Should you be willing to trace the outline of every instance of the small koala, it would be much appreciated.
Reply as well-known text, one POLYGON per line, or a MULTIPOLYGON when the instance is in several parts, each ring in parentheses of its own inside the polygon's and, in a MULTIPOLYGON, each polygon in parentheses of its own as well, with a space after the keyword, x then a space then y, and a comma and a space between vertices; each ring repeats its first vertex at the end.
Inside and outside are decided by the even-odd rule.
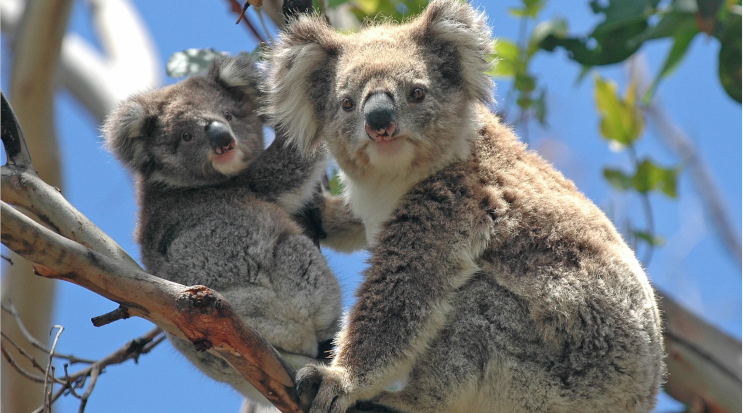
MULTIPOLYGON (((244 321, 275 346, 290 363, 298 368, 324 357, 332 339, 340 327, 341 295, 339 284, 320 251, 292 218, 315 194, 316 186, 325 170, 325 160, 321 152, 306 157, 279 135, 270 147, 264 151, 262 119, 257 115, 260 77, 251 57, 217 58, 207 72, 152 92, 133 96, 122 103, 105 121, 103 132, 107 146, 123 164, 133 171, 136 178, 140 208, 137 236, 146 270, 154 275, 186 285, 205 285, 220 292, 244 321)), ((267 400, 224 360, 207 352, 198 352, 191 342, 169 335, 172 344, 203 372, 215 380, 227 383, 251 400, 267 404, 267 400)))
POLYGON ((492 100, 492 80, 484 74, 490 68, 491 35, 484 15, 456 0, 434 0, 420 16, 400 26, 384 22, 345 36, 334 31, 319 17, 301 17, 288 26, 268 56, 267 113, 273 123, 300 146, 310 150, 324 141, 342 171, 345 202, 326 206, 323 217, 336 215, 332 231, 342 234, 345 220, 364 222, 365 237, 348 230, 345 249, 369 247, 371 256, 354 304, 337 338, 336 354, 330 366, 307 366, 298 372, 298 392, 315 397, 310 412, 344 412, 350 407, 365 410, 370 402, 397 412, 606 412, 650 412, 664 376, 661 322, 653 290, 637 258, 605 215, 547 162, 531 151, 486 107, 492 100))

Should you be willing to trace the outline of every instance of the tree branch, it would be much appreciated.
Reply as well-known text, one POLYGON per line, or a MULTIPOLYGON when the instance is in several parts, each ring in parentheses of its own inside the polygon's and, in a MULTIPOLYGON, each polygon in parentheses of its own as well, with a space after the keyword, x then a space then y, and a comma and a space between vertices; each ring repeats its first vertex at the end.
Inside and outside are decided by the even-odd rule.
POLYGON ((294 391, 293 368, 283 361, 276 350, 256 332, 242 321, 220 294, 202 286, 186 287, 125 266, 119 262, 59 235, 33 221, 2 201, 0 208, 1 243, 33 263, 37 274, 50 278, 65 280, 84 287, 129 308, 129 313, 149 320, 172 334, 190 341, 203 350, 209 350, 225 359, 283 412, 300 412, 299 401, 294 391))
POLYGON ((741 412, 741 342, 727 335, 688 311, 666 296, 658 294, 665 322, 664 331, 665 344, 667 353, 666 362, 669 374, 664 389, 670 396, 688 405, 703 404, 709 413, 741 412))

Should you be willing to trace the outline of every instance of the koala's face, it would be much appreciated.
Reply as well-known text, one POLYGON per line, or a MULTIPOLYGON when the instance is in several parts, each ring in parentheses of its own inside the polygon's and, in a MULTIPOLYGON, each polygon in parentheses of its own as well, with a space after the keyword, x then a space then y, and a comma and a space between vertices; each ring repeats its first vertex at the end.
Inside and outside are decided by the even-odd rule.
POLYGON ((268 92, 270 115, 294 138, 311 147, 318 139, 325 139, 344 172, 362 174, 367 171, 385 171, 403 173, 415 168, 428 168, 442 159, 466 155, 470 139, 477 129, 474 102, 491 100, 492 81, 483 73, 489 66, 486 57, 490 50, 490 34, 481 16, 465 5, 445 0, 432 3, 420 17, 405 25, 377 25, 348 36, 337 34, 320 21, 307 18, 300 19, 290 27, 269 57, 272 66, 268 92))
POLYGON ((170 186, 193 187, 222 181, 244 169, 263 149, 262 122, 256 113, 257 105, 257 76, 250 60, 243 58, 224 58, 215 62, 208 74, 192 77, 174 85, 128 99, 108 118, 103 128, 109 148, 128 166, 147 180, 162 182, 170 186))

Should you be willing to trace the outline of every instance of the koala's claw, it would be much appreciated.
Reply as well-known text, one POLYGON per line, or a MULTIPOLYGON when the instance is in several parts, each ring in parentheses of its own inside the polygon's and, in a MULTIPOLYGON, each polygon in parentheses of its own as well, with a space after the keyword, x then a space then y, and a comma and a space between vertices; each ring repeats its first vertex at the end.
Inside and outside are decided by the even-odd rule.
POLYGON ((296 388, 300 401, 300 406, 306 411, 313 413, 344 413, 350 403, 350 397, 344 389, 339 378, 335 376, 332 372, 320 366, 308 366, 298 371, 296 379, 296 388))
POLYGON ((310 407, 316 397, 322 381, 322 376, 318 369, 313 366, 308 366, 298 371, 296 377, 296 384, 295 386, 302 410, 306 411, 310 411, 310 407))

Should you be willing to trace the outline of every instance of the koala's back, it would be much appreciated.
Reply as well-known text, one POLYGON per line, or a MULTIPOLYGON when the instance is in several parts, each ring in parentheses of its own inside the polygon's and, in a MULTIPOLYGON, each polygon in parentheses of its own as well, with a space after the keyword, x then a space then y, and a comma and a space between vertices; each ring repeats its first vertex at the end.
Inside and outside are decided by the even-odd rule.
POLYGON ((143 189, 138 235, 146 268, 156 276, 187 285, 204 284, 222 293, 242 318, 279 349, 313 358, 318 356, 317 344, 332 337, 338 328, 340 309, 340 288, 317 247, 278 205, 258 199, 243 185, 226 183, 204 188, 164 188, 155 183, 143 189))
MULTIPOLYGON (((487 247, 475 261, 475 274, 450 297, 447 321, 411 372, 401 390, 382 393, 375 401, 406 411, 569 412, 650 412, 664 375, 662 336, 653 292, 637 260, 603 213, 545 161, 524 149, 508 130, 483 108, 481 114, 486 123, 468 161, 455 163, 415 186, 398 205, 391 224, 381 233, 381 243, 399 229, 393 222, 419 207, 421 197, 443 199, 452 195, 448 190, 462 184, 462 202, 475 201, 489 213, 492 223, 487 247)), ((437 237, 437 234, 419 234, 423 237, 437 237)), ((456 216, 442 218, 456 221, 456 216)))

